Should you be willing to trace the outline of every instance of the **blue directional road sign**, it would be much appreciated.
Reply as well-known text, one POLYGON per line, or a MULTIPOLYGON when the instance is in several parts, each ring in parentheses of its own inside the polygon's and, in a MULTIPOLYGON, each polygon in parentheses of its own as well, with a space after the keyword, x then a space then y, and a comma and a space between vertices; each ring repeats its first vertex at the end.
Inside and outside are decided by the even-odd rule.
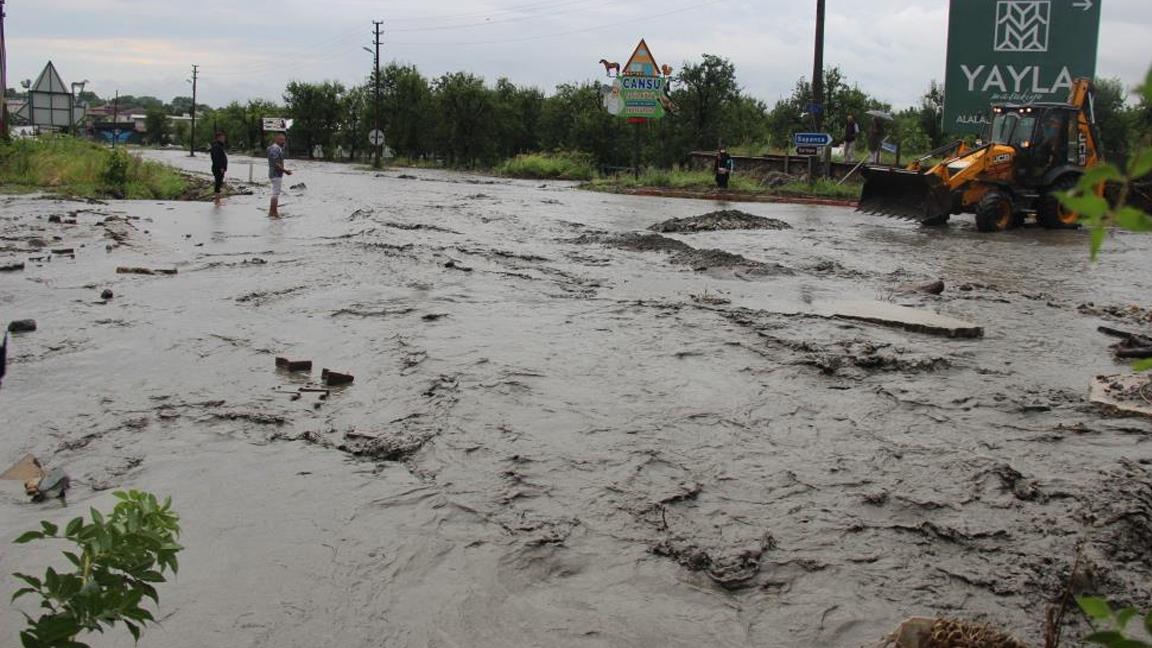
POLYGON ((797 146, 828 146, 832 144, 833 140, 832 135, 825 133, 794 133, 794 144, 797 146))

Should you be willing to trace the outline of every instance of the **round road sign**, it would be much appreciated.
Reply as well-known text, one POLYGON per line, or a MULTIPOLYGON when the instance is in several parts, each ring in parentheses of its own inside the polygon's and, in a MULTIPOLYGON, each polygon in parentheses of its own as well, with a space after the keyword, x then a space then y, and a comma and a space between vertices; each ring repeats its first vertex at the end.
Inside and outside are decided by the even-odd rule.
POLYGON ((385 138, 383 132, 379 130, 372 130, 369 135, 369 140, 372 145, 377 146, 384 144, 385 138))

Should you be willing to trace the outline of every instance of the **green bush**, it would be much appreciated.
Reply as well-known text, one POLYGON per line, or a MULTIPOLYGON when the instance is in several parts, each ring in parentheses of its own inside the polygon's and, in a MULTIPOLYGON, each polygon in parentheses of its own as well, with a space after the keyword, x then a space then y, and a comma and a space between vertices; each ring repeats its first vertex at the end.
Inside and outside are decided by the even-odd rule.
POLYGON ((501 175, 520 178, 574 180, 587 181, 597 175, 590 155, 576 153, 554 153, 552 154, 524 154, 506 161, 495 169, 501 175))
POLYGON ((171 508, 170 498, 160 503, 153 494, 135 491, 112 493, 120 501, 106 517, 94 508, 90 510, 91 523, 79 516, 69 522, 61 534, 57 525, 41 522, 42 530, 25 532, 14 542, 22 544, 35 540, 58 539, 72 543, 77 550, 62 552, 73 568, 62 573, 48 566, 42 578, 20 573, 13 575, 27 586, 13 593, 12 602, 29 595, 39 599, 40 616, 25 614, 28 628, 19 634, 24 648, 86 648, 74 639, 82 633, 101 632, 121 622, 138 641, 142 627, 155 621, 152 613, 141 606, 145 597, 158 604, 158 595, 154 584, 166 582, 165 572, 176 573, 178 568, 177 554, 183 549, 176 541, 180 534, 179 517, 171 508))
POLYGON ((137 199, 177 199, 185 192, 187 182, 178 171, 160 163, 142 160, 123 149, 113 150, 93 143, 64 136, 46 136, 35 140, 20 140, 0 145, 0 184, 8 191, 22 192, 44 190, 81 197, 101 197, 110 196, 137 199))

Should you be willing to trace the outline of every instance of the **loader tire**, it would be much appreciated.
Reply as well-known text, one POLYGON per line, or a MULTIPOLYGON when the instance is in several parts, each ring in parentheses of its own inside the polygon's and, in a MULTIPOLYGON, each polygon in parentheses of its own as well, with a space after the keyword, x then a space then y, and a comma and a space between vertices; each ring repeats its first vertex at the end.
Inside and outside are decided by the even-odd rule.
POLYGON ((1014 205, 1010 196, 999 191, 989 191, 980 201, 975 212, 977 229, 982 232, 996 232, 1005 231, 1017 225, 1014 205))
POLYGON ((1049 187, 1041 198, 1037 215, 1038 223, 1047 229, 1073 229, 1078 227, 1079 215, 1067 209, 1060 203, 1055 194, 1061 192, 1067 191, 1075 187, 1078 181, 1078 177, 1074 175, 1064 175, 1058 179, 1049 187))

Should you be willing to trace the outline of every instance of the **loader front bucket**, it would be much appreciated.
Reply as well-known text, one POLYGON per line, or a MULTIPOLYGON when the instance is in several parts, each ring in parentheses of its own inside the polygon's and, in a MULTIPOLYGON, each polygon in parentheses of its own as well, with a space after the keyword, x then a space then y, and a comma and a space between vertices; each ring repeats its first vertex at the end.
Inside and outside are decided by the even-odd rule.
POLYGON ((947 191, 939 177, 933 174, 886 167, 864 167, 863 174, 865 180, 857 210, 862 212, 922 222, 936 221, 947 214, 947 191))

